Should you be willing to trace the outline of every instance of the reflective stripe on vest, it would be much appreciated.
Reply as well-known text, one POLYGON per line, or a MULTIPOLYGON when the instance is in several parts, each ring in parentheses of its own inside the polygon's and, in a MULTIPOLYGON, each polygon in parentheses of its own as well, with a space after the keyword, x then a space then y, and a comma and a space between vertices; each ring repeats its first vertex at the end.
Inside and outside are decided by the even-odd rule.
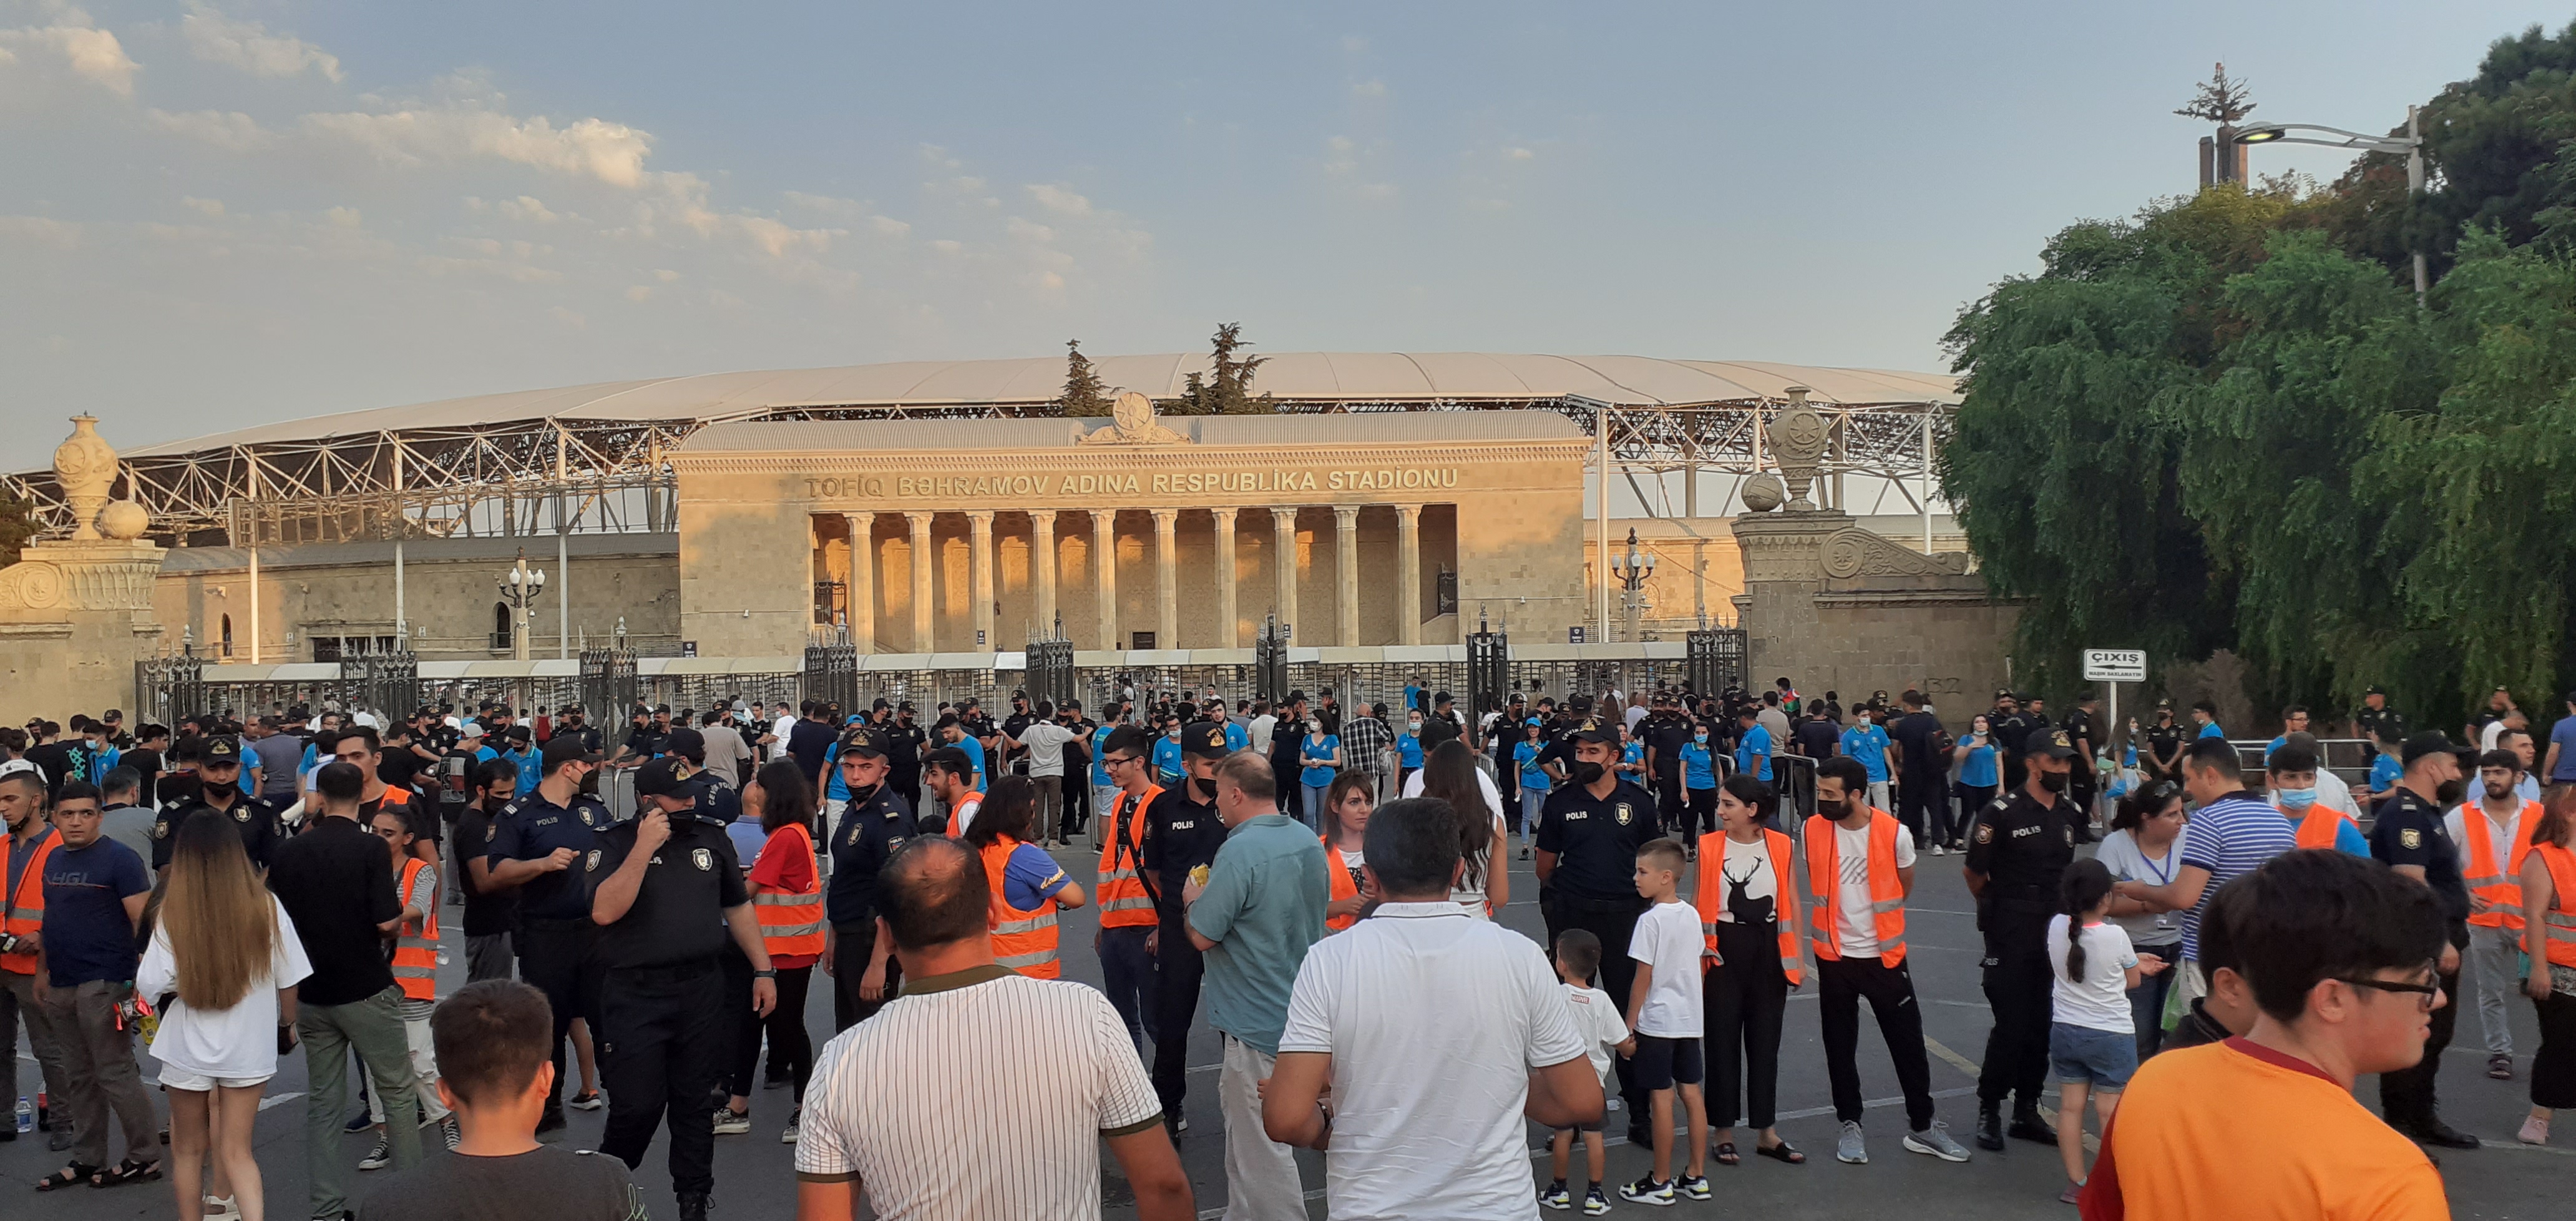
POLYGON ((2552 893, 2550 905, 2542 914, 2545 932, 2544 952, 2548 963, 2576 969, 2576 854, 2559 845, 2545 844, 2527 848, 2526 855, 2536 853, 2541 857, 2548 871, 2552 893))
MULTIPOLYGON (((772 959, 792 955, 820 955, 826 947, 826 925, 823 909, 824 897, 818 872, 809 874, 808 889, 797 893, 763 890, 752 897, 754 912, 765 950, 772 959)), ((793 833, 798 841, 781 850, 802 853, 810 861, 813 849, 810 836, 803 825, 790 822, 773 833, 773 837, 793 833)))
POLYGON ((999 836, 979 852, 991 893, 988 922, 996 963, 1031 978, 1060 978, 1056 905, 1052 897, 1040 898, 1035 909, 1018 909, 1006 898, 1005 881, 1009 858, 1021 842, 1006 836, 999 836))
MULTIPOLYGON (((1785 834, 1765 829, 1763 835, 1773 874, 1775 893, 1775 924, 1778 934, 1779 961, 1784 977, 1793 988, 1803 980, 1803 963, 1798 943, 1799 905, 1795 890, 1791 840, 1785 834)), ((1719 915, 1726 910, 1723 864, 1727 837, 1723 831, 1700 836, 1698 847, 1700 867, 1694 903, 1701 917, 1706 953, 1722 964, 1718 941, 1719 915)))
MULTIPOLYGON (((435 1000, 435 978, 439 932, 436 917, 436 897, 433 893, 422 898, 422 915, 417 932, 411 922, 406 921, 397 936, 391 967, 396 982, 407 999, 435 1000)), ((404 861, 398 892, 408 907, 417 876, 428 864, 412 856, 404 861)))
MULTIPOLYGON (((1896 835, 1902 830, 1892 815, 1872 807, 1867 849, 1868 889, 1881 962, 1893 968, 1904 960, 1905 895, 1895 860, 1896 835)), ((1837 912, 1840 881, 1836 829, 1833 821, 1815 814, 1804 825, 1811 907, 1812 949, 1820 962, 1842 959, 1837 912)))
MULTIPOLYGON (((40 933, 45 906, 43 874, 51 853, 60 841, 49 824, 39 828, 43 837, 29 856, 17 885, 0 902, 6 905, 6 916, 0 927, 15 937, 40 933)), ((13 974, 33 975, 39 963, 39 952, 31 951, 0 955, 0 969, 13 974)), ((9 837, 0 834, 0 880, 5 880, 5 854, 10 844, 9 837)))
POLYGON ((1137 872, 1145 829, 1142 810, 1163 792, 1160 786, 1149 785, 1141 798, 1121 791, 1115 802, 1097 867, 1097 900, 1101 928, 1150 926, 1158 922, 1153 900, 1137 872))
MULTIPOLYGON (((2463 884, 2473 897, 2486 901, 2486 910, 2475 912, 2467 918, 2471 925, 2519 930, 2524 927, 2521 892, 2518 880, 2519 865, 2531 846, 2516 834, 2509 860, 2499 867, 2493 848, 2493 824, 2478 801, 2472 800, 2461 805, 2463 839, 2467 840, 2463 884)), ((2542 814, 2539 802, 2525 802, 2519 814, 2517 828, 2523 830, 2536 826, 2542 814)))

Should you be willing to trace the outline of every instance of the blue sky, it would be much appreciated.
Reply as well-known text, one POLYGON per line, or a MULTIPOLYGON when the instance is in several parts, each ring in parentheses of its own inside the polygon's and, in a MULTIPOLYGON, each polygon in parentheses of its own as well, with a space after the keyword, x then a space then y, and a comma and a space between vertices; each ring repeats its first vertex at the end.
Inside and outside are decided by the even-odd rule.
MULTIPOLYGON (((1006 5, 161 2, 0 2, 0 389, 0 465, 40 465, 73 409, 94 410, 129 445, 308 414, 561 383, 738 368, 1040 354, 1075 336, 1101 353, 1197 349, 1217 321, 1239 320, 1260 348, 1597 352, 1937 369, 1950 319, 1998 277, 2030 271, 2049 232, 2194 186, 2196 122, 2169 115, 2219 58, 2254 84, 2262 118, 2379 129, 2472 68, 2492 38, 2572 13, 2531 4, 1691 4, 1006 5)), ((2339 173, 2336 153, 2257 150, 2256 169, 2339 173)))

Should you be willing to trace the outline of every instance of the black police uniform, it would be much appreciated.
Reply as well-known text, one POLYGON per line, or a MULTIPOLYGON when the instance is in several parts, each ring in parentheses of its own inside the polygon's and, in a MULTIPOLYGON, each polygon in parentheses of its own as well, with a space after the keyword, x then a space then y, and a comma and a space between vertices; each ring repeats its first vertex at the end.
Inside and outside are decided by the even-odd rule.
MULTIPOLYGON (((2442 808, 2402 786, 2376 807, 2370 841, 2373 857, 2392 866, 2418 866, 2441 907, 2447 942, 2464 954, 2469 944, 2469 899, 2459 850, 2446 832, 2442 808)), ((2444 1128, 2437 1115, 2435 1085, 2442 1057, 2454 1034, 2460 1002, 2455 999, 2432 1012, 2423 1058, 2413 1067, 2380 1075, 2380 1091, 2383 1113, 2393 1128, 2420 1140, 2427 1133, 2444 1128)), ((2437 980, 2451 998, 2462 996, 2457 969, 2437 980)))
MULTIPOLYGON (((1582 928, 1595 934, 1604 949, 1600 967, 1603 989, 1616 999, 1630 995, 1636 963, 1625 951, 1637 920, 1648 905, 1635 889, 1635 859, 1638 848, 1658 835, 1653 796, 1633 783, 1621 778, 1606 797, 1598 797, 1578 782, 1557 787, 1544 802, 1534 847, 1556 858, 1549 885, 1548 920, 1549 945, 1563 929, 1582 928)), ((1636 1084, 1628 1059, 1617 1060, 1621 1094, 1634 1126, 1643 1123, 1647 1096, 1636 1084)))
MULTIPOLYGON (((888 858, 904 841, 919 832, 913 808, 888 781, 865 796, 852 795, 826 847, 834 865, 826 893, 826 915, 833 927, 834 1004, 836 1031, 855 1025, 880 1009, 884 1001, 864 1001, 859 994, 874 941, 876 877, 888 858)), ((884 996, 893 996, 900 982, 899 964, 891 957, 887 959, 884 996)), ((867 734, 877 752, 884 753, 886 734, 865 727, 850 737, 867 734)))
POLYGON ((2356 710, 2352 716, 2356 727, 2365 737, 2382 738, 2394 741, 2403 741, 2408 732, 2408 723, 2403 714, 2393 707, 2372 709, 2365 706, 2356 710))
POLYGON ((888 776, 886 783, 902 796, 907 805, 917 808, 921 799, 919 788, 922 756, 927 742, 927 732, 917 722, 904 719, 908 714, 899 713, 894 723, 881 727, 887 742, 888 776))
POLYGON ((1686 717, 1668 709, 1653 712, 1639 724, 1646 746, 1654 753, 1654 764, 1651 775, 1656 795, 1659 821, 1666 827, 1680 826, 1685 816, 1686 797, 1681 751, 1693 738, 1692 726, 1686 717))
POLYGON ((2067 799, 2075 806, 2070 816, 2076 840, 2079 844, 2092 842, 2091 826, 2098 788, 2094 764, 2095 756, 2102 743, 2092 714, 2080 707, 2069 712, 2060 726, 2078 753, 2072 763, 2067 799))
POLYGON ((204 800, 202 783, 197 798, 184 804, 159 811, 152 830, 152 866, 156 871, 168 867, 178 831, 189 818, 201 811, 213 811, 233 821, 252 864, 265 869, 274 848, 286 838, 280 812, 266 801, 240 793, 238 786, 223 786, 232 796, 231 804, 220 809, 204 800))
POLYGON ((1982 1112, 1998 1111, 2007 1093, 2015 1096, 2015 1124, 2036 1113, 2048 1066, 2053 987, 2047 950, 2047 929, 2058 908, 2061 877, 2074 858, 2072 812, 2063 798, 2043 802, 2017 787, 1976 813, 1965 866, 1986 878, 1978 902, 1978 924, 1984 938, 1983 987, 1994 1017, 1977 1089, 1982 1112))
POLYGON ((2026 715, 2019 710, 2005 715, 1998 706, 1987 715, 1994 742, 2000 748, 2001 782, 2004 791, 2019 790, 2024 780, 2023 743, 2034 727, 2026 715))
POLYGON ((2178 779, 2179 769, 2178 752, 2185 741, 2184 731, 2177 722, 2154 722, 2144 729, 2144 752, 2140 763, 2147 776, 2153 779, 2178 779), (2157 758, 2170 757, 2178 759, 2172 771, 2158 765, 2157 758))
MULTIPOLYGON (((599 1150, 638 1167, 667 1109, 670 1116, 669 1171, 675 1193, 684 1198, 712 1191, 713 1115, 709 1103, 732 1041, 733 1023, 719 960, 731 938, 724 912, 750 901, 737 856, 725 829, 690 811, 669 815, 670 838, 653 853, 628 912, 599 931, 595 951, 602 967, 599 1060, 610 1107, 599 1150)), ((635 852, 640 819, 624 821, 601 835, 584 869, 593 892, 635 852)))
MULTIPOLYGON (((589 864, 596 859, 599 835, 614 825, 612 814, 594 795, 576 794, 569 807, 552 803, 541 788, 503 806, 493 823, 487 860, 494 869, 505 861, 542 859, 561 847, 576 853, 570 869, 536 875, 518 887, 521 926, 516 939, 520 979, 546 994, 552 1011, 551 1057, 559 1090, 571 1080, 564 1072, 564 1043, 574 1018, 586 1019, 595 1034, 601 1029, 599 964, 592 951, 598 928, 590 919, 589 864)), ((548 1099, 546 1127, 561 1123, 560 1102, 548 1099)))
MULTIPOLYGON (((1228 833, 1211 798, 1201 802, 1186 776, 1179 785, 1167 788, 1145 808, 1146 832, 1140 862, 1151 875, 1158 922, 1153 995, 1156 1037, 1152 1076, 1166 1118, 1180 1118, 1186 1090, 1188 1035, 1196 1017, 1204 971, 1202 954, 1189 939, 1182 896, 1190 871, 1212 864, 1228 833)), ((1213 722, 1195 722, 1183 730, 1184 753, 1224 752, 1224 728, 1213 722)))

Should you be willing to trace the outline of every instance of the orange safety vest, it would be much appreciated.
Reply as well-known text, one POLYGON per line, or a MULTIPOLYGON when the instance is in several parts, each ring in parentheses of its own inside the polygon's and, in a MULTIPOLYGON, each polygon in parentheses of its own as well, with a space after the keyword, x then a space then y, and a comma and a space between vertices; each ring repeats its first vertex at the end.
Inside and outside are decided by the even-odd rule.
MULTIPOLYGON (((1893 968, 1905 959, 1905 896, 1894 855, 1899 823, 1885 811, 1873 808, 1867 848, 1868 887, 1882 964, 1893 968)), ((1805 824, 1812 925, 1811 943, 1818 961, 1839 961, 1842 957, 1839 939, 1837 901, 1839 883, 1838 846, 1833 820, 1813 814, 1805 824)))
MULTIPOLYGON (((2467 861, 2463 882, 2468 891, 2488 902, 2488 909, 2468 916, 2468 924, 2520 931, 2525 925, 2518 874, 2522 860, 2532 847, 2519 835, 2508 860, 2500 869, 2493 848, 2492 825, 2479 802, 2473 798, 2461 806, 2467 861)), ((2517 826, 2525 835, 2538 824, 2543 812, 2540 802, 2524 802, 2517 826)))
POLYGON ((1031 978, 1052 979, 1060 978, 1059 937, 1054 899, 1041 897, 1036 908, 1022 909, 1011 906, 1005 895, 1004 878, 1009 857, 1021 842, 1008 836, 998 836, 980 852, 992 895, 988 921, 995 963, 1031 978))
POLYGON ((1145 831, 1144 808, 1164 791, 1157 785, 1149 785, 1144 795, 1137 799, 1122 791, 1113 805, 1112 816, 1097 865, 1098 924, 1103 928, 1151 926, 1158 922, 1154 902, 1141 877, 1141 846, 1145 831))
POLYGON ((2542 913, 2546 931, 2544 953, 2552 965, 2576 968, 2576 854, 2557 844, 2527 845, 2524 855, 2537 852, 2548 869, 2553 893, 2551 906, 2542 913))
MULTIPOLYGON (((1783 833, 1764 829, 1763 834, 1774 876, 1775 910, 1780 962, 1785 978, 1793 988, 1803 982, 1802 958, 1797 942, 1799 915, 1794 886, 1791 839, 1783 833)), ((1695 903, 1701 918, 1706 953, 1720 963, 1718 932, 1720 914, 1727 909, 1722 865, 1725 851, 1726 832, 1718 831, 1701 836, 1698 843, 1699 869, 1695 903)))
MULTIPOLYGON (((2312 804, 2307 814, 2299 818, 2295 841, 2297 848, 2335 848, 2341 825, 2346 821, 2341 811, 2321 803, 2312 804)), ((2284 816, 2290 817, 2285 809, 2284 816)))
MULTIPOLYGON (((1358 897, 1359 888, 1346 865, 1344 858, 1329 836, 1321 836, 1321 840, 1327 857, 1328 871, 1328 902, 1358 897)), ((1352 927, 1358 918, 1357 912, 1346 915, 1326 918, 1327 930, 1339 931, 1352 927)))
MULTIPOLYGON (((790 955, 819 956, 827 947, 820 871, 810 874, 806 890, 793 893, 765 889, 753 896, 754 911, 766 952, 773 960, 790 955)), ((792 832, 799 842, 790 848, 811 858, 813 850, 809 831, 800 823, 786 823, 773 835, 782 836, 792 832)))
MULTIPOLYGON (((40 933, 45 905, 43 878, 48 858, 60 841, 50 825, 41 826, 39 844, 30 855, 18 883, 5 898, 5 920, 0 922, 0 930, 18 938, 40 933)), ((31 976, 38 966, 39 955, 34 949, 0 956, 0 971, 31 976)), ((0 831, 0 871, 5 871, 6 852, 11 837, 0 831)))
MULTIPOLYGON (((407 921, 398 932, 392 959, 392 974, 406 998, 426 1001, 435 999, 437 956, 439 933, 436 916, 436 896, 433 892, 424 901, 424 913, 417 927, 407 921)), ((428 865, 416 857, 404 860, 397 898, 410 895, 416 875, 428 865)))

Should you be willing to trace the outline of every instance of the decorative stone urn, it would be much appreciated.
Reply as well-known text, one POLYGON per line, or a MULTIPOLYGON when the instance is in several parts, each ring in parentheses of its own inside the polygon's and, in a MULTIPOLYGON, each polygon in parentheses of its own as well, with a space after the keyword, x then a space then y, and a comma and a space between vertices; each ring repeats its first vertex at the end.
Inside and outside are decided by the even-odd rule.
POLYGON ((95 524, 100 510, 107 502, 118 471, 117 454, 109 444, 95 432, 96 417, 85 415, 73 417, 76 431, 55 450, 54 469, 59 486, 74 523, 73 540, 86 541, 102 538, 95 524))
POLYGON ((1825 417, 1808 403, 1809 387, 1790 386, 1786 391, 1790 405, 1768 425, 1767 440, 1790 494, 1784 509, 1791 513, 1814 512, 1817 507, 1808 497, 1828 443, 1829 425, 1825 417))

